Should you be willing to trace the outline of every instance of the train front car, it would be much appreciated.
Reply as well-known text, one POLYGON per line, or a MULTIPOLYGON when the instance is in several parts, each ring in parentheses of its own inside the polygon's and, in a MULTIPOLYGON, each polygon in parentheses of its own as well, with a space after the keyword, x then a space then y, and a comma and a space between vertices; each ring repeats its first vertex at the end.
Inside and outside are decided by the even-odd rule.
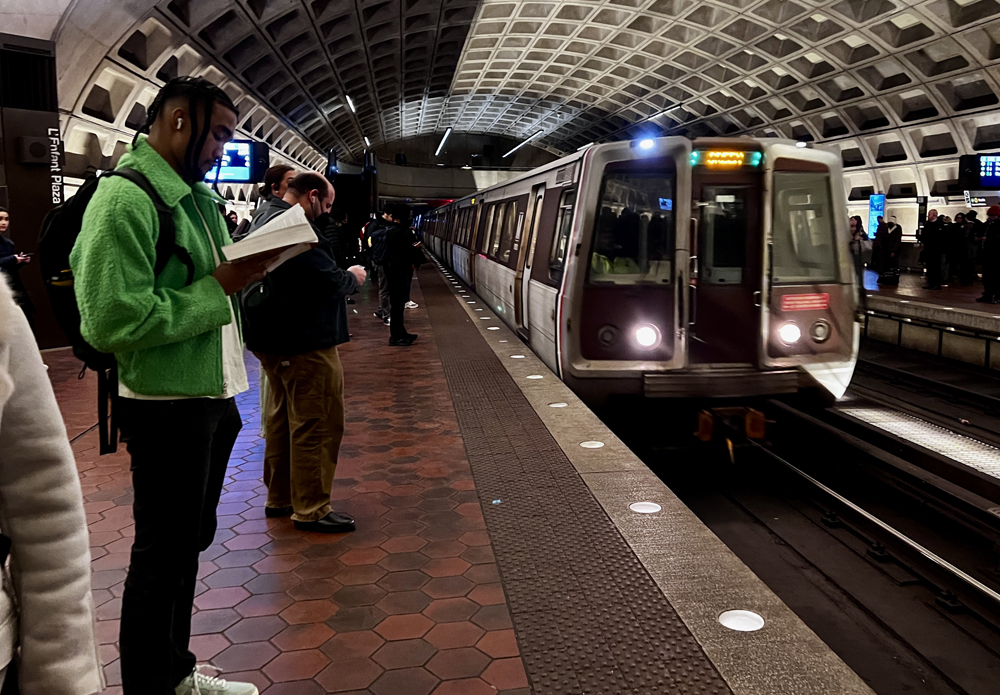
POLYGON ((560 304, 559 339, 562 378, 588 402, 601 403, 618 394, 682 398, 743 398, 817 390, 827 398, 843 396, 852 376, 858 348, 857 289, 851 260, 839 155, 778 140, 657 138, 595 146, 584 155, 574 239, 578 242, 568 266, 560 304))

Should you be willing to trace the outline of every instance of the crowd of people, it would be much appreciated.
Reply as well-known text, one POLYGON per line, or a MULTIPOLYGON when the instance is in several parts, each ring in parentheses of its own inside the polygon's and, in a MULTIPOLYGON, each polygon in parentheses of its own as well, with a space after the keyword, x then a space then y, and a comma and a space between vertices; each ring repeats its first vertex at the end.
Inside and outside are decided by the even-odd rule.
MULTIPOLYGON (((377 317, 389 326, 389 346, 406 347, 418 338, 404 327, 413 270, 424 258, 406 204, 390 204, 361 234, 352 232, 345 213, 333 210, 337 192, 325 176, 278 165, 267 172, 258 209, 244 221, 202 182, 236 132, 237 110, 229 95, 203 78, 169 80, 149 107, 147 121, 117 165, 129 174, 98 179, 69 255, 81 340, 117 362, 115 413, 131 462, 135 532, 122 598, 119 643, 122 686, 125 695, 258 695, 254 684, 229 681, 204 673, 189 645, 199 556, 214 540, 224 477, 243 422, 234 398, 249 389, 243 349, 251 350, 261 364, 267 399, 264 408, 266 517, 287 517, 302 532, 343 533, 355 530, 355 519, 331 507, 331 489, 345 426, 344 375, 337 347, 350 339, 347 304, 372 274, 381 294, 377 317), (282 248, 230 263, 221 249, 296 207, 301 209, 318 239, 307 251, 271 268, 282 248), (162 219, 173 220, 173 254, 161 266, 158 233, 162 219)), ((17 272, 32 256, 17 252, 9 238, 10 214, 0 207, 0 496, 4 497, 0 528, 0 569, 5 564, 5 537, 12 539, 12 584, 20 600, 16 605, 0 590, 0 683, 9 664, 19 666, 21 691, 29 695, 92 695, 103 687, 102 667, 93 628, 87 525, 73 454, 29 324, 31 305, 17 272)))
MULTIPOLYGON (((935 209, 928 210, 926 222, 915 234, 922 247, 920 258, 926 269, 926 290, 937 291, 948 285, 971 286, 981 276, 983 284, 983 293, 976 301, 981 303, 1000 304, 1000 205, 992 205, 986 211, 986 221, 980 220, 976 210, 955 214, 954 218, 941 214, 935 209)), ((866 266, 880 274, 879 283, 892 282, 893 275, 898 278, 903 230, 892 215, 887 221, 880 215, 873 239, 866 231, 861 216, 852 216, 849 221, 852 238, 851 246, 859 276, 866 266)))

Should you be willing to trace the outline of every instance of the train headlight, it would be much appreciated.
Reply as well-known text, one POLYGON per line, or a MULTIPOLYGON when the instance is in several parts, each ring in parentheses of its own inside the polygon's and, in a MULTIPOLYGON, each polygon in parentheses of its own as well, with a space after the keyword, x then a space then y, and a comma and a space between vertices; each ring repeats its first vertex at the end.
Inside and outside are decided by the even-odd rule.
POLYGON ((638 144, 639 149, 646 151, 653 149, 655 145, 655 141, 650 138, 646 138, 639 141, 638 144))
POLYGON ((647 349, 655 347, 659 344, 661 337, 660 332, 655 326, 649 325, 642 325, 635 330, 634 337, 636 342, 639 346, 647 349))
POLYGON ((801 339, 801 330, 797 324, 790 322, 781 325, 778 329, 778 337, 783 343, 789 346, 796 344, 801 339))

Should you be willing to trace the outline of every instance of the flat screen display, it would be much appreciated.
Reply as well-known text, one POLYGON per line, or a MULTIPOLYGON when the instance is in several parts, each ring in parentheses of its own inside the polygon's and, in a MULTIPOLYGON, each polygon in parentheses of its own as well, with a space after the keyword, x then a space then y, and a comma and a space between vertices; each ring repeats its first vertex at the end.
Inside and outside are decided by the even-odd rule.
POLYGON ((873 238, 878 228, 878 216, 885 216, 885 195, 880 194, 870 196, 869 215, 867 231, 869 238, 873 238))
POLYGON ((206 176, 205 180, 210 183, 215 181, 218 173, 218 182, 239 183, 246 183, 255 182, 253 162, 254 146, 253 141, 235 140, 225 145, 224 152, 221 163, 221 174, 218 166, 214 167, 206 176))
POLYGON ((979 155, 979 163, 980 189, 995 190, 1000 189, 1000 155, 979 155))

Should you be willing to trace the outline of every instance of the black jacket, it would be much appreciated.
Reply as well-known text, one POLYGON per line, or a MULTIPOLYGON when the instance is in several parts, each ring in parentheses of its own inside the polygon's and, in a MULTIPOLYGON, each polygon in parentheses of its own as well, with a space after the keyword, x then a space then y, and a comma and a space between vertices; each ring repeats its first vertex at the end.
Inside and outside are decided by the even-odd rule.
POLYGON ((924 244, 926 252, 933 253, 939 253, 943 251, 946 245, 946 238, 951 229, 947 229, 940 218, 933 221, 926 221, 920 235, 920 241, 924 244))
POLYGON ((418 265, 422 262, 423 256, 419 249, 412 246, 418 241, 413 232, 409 227, 393 223, 387 229, 388 272, 393 275, 408 275, 412 270, 413 266, 418 265))
MULTIPOLYGON (((349 331, 345 298, 358 290, 358 282, 352 274, 338 267, 329 241, 317 229, 320 245, 288 261, 264 278, 264 295, 252 287, 242 293, 241 302, 245 319, 244 337, 248 349, 255 352, 280 355, 296 355, 349 342, 349 331)), ((254 230, 275 216, 291 208, 291 204, 278 200, 270 204, 269 209, 254 220, 254 230)))
POLYGON ((0 271, 5 275, 12 290, 15 300, 25 311, 34 312, 34 306, 27 292, 20 275, 20 267, 16 259, 17 252, 13 241, 0 234, 0 271))

